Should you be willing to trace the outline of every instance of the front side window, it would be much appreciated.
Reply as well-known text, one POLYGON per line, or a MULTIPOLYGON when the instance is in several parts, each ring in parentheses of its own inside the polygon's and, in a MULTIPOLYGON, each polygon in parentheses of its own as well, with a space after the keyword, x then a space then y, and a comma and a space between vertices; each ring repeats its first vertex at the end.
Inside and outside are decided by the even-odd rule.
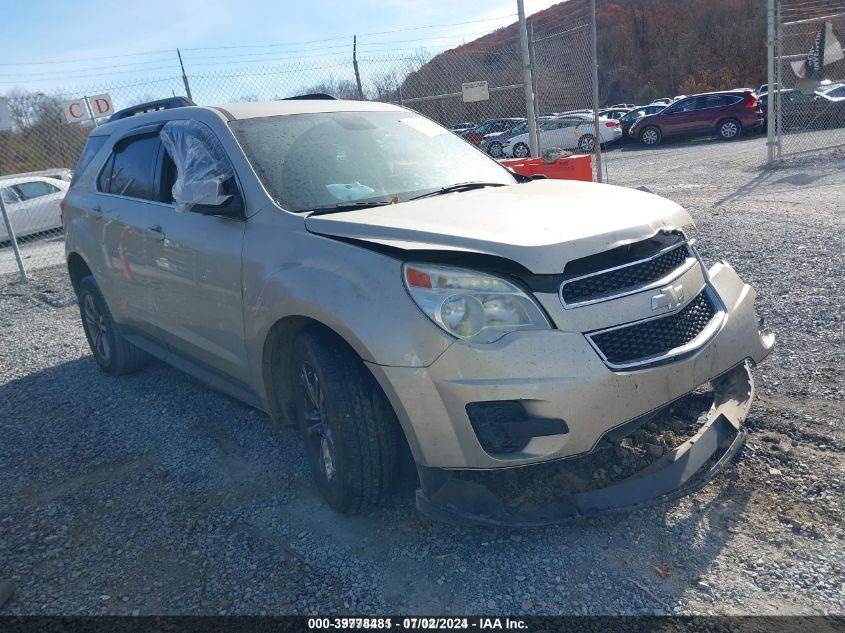
POLYGON ((4 203, 9 204, 13 204, 19 202, 20 200, 15 192, 10 188, 0 188, 0 194, 4 203))
POLYGON ((115 147, 112 158, 107 162, 98 180, 98 187, 100 191, 122 196, 147 200, 153 200, 155 190, 154 181, 156 162, 160 146, 158 135, 149 134, 143 136, 135 137, 119 142, 115 147))
POLYGON ((490 182, 507 185, 515 182, 513 176, 490 157, 430 120, 405 111, 377 111, 373 112, 330 112, 274 116, 233 121, 229 124, 256 173, 270 194, 282 208, 294 212, 336 207, 340 204, 361 201, 401 201, 457 183, 474 182, 490 182))
POLYGON ((49 183, 42 181, 33 181, 31 182, 20 183, 14 186, 16 192, 22 200, 27 200, 44 196, 59 191, 59 189, 49 183))
POLYGON ((666 111, 667 114, 671 114, 680 113, 690 112, 696 109, 696 98, 692 98, 681 101, 677 103, 666 111))
POLYGON ((162 171, 163 180, 160 197, 162 202, 173 203, 180 211, 189 211, 196 205, 222 206, 231 196, 235 171, 223 146, 208 125, 192 120, 175 120, 167 123, 160 132, 160 137, 166 153, 162 171))
POLYGON ((647 111, 643 109, 642 110, 638 109, 639 110, 634 110, 628 113, 621 117, 620 121, 628 123, 633 121, 645 115, 647 111))

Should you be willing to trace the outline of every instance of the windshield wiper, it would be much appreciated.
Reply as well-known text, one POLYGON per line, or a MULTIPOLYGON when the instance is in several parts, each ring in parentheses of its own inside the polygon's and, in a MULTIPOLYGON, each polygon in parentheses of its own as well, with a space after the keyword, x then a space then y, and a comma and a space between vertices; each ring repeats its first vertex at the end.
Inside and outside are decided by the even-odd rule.
POLYGON ((370 201, 348 202, 343 202, 330 207, 322 207, 306 210, 310 216, 322 215, 346 211, 370 208, 375 207, 389 205, 391 201, 383 201, 370 201))
POLYGON ((458 183, 443 187, 435 191, 413 197, 408 200, 414 200, 441 195, 454 192, 468 191, 488 187, 496 187, 505 186, 505 183, 493 182, 472 181, 468 182, 458 183))

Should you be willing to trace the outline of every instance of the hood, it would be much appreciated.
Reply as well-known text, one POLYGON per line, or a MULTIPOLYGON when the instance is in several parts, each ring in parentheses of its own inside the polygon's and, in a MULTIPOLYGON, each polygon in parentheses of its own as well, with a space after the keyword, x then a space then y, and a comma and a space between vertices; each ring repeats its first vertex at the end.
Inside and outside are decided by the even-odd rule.
POLYGON ((538 180, 529 183, 449 194, 393 205, 308 217, 305 221, 306 229, 316 234, 360 240, 406 250, 449 250, 493 255, 514 261, 536 274, 560 274, 568 261, 651 237, 661 229, 677 229, 692 222, 691 218, 679 205, 658 196, 633 189, 578 181, 538 180))

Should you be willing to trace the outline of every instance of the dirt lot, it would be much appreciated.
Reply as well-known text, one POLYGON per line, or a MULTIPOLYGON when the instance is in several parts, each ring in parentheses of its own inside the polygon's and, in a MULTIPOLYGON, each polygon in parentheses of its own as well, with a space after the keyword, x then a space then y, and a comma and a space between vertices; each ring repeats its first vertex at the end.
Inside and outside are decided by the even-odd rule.
POLYGON ((760 291, 760 309, 780 340, 776 352, 756 371, 759 398, 749 419, 750 441, 734 466, 699 493, 667 507, 525 531, 458 528, 432 523, 414 511, 412 486, 400 489, 383 508, 362 517, 339 518, 325 507, 310 484, 295 432, 273 425, 266 416, 205 388, 160 363, 136 375, 119 379, 103 376, 89 354, 64 271, 39 271, 30 289, 0 284, 0 581, 13 580, 17 590, 1 614, 260 613, 354 612, 606 614, 627 613, 845 613, 845 526, 843 522, 845 377, 845 277, 843 273, 845 156, 799 161, 776 171, 760 170, 765 141, 673 143, 650 151, 633 147, 609 153, 611 183, 645 188, 685 205, 698 222, 704 259, 726 258, 760 291))

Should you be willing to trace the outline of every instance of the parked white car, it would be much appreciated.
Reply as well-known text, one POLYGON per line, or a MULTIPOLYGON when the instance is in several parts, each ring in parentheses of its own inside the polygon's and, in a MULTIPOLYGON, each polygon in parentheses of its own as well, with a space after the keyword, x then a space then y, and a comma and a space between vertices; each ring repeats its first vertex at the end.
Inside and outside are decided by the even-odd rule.
MULTIPOLYGON (((66 194, 69 183, 63 180, 44 177, 16 177, 0 179, 0 192, 14 232, 17 238, 61 227, 62 225, 60 204, 66 194)), ((8 241, 9 236, 4 222, 0 218, 0 242, 8 241)))
MULTIPOLYGON (((596 136, 593 114, 576 114, 540 122, 538 133, 539 146, 540 151, 551 148, 558 148, 570 150, 576 150, 583 153, 592 153, 595 149, 596 136)), ((511 138, 503 144, 502 151, 506 157, 524 158, 530 155, 528 133, 511 138)), ((617 121, 599 117, 599 135, 601 143, 606 144, 622 138, 622 131, 617 121)))

